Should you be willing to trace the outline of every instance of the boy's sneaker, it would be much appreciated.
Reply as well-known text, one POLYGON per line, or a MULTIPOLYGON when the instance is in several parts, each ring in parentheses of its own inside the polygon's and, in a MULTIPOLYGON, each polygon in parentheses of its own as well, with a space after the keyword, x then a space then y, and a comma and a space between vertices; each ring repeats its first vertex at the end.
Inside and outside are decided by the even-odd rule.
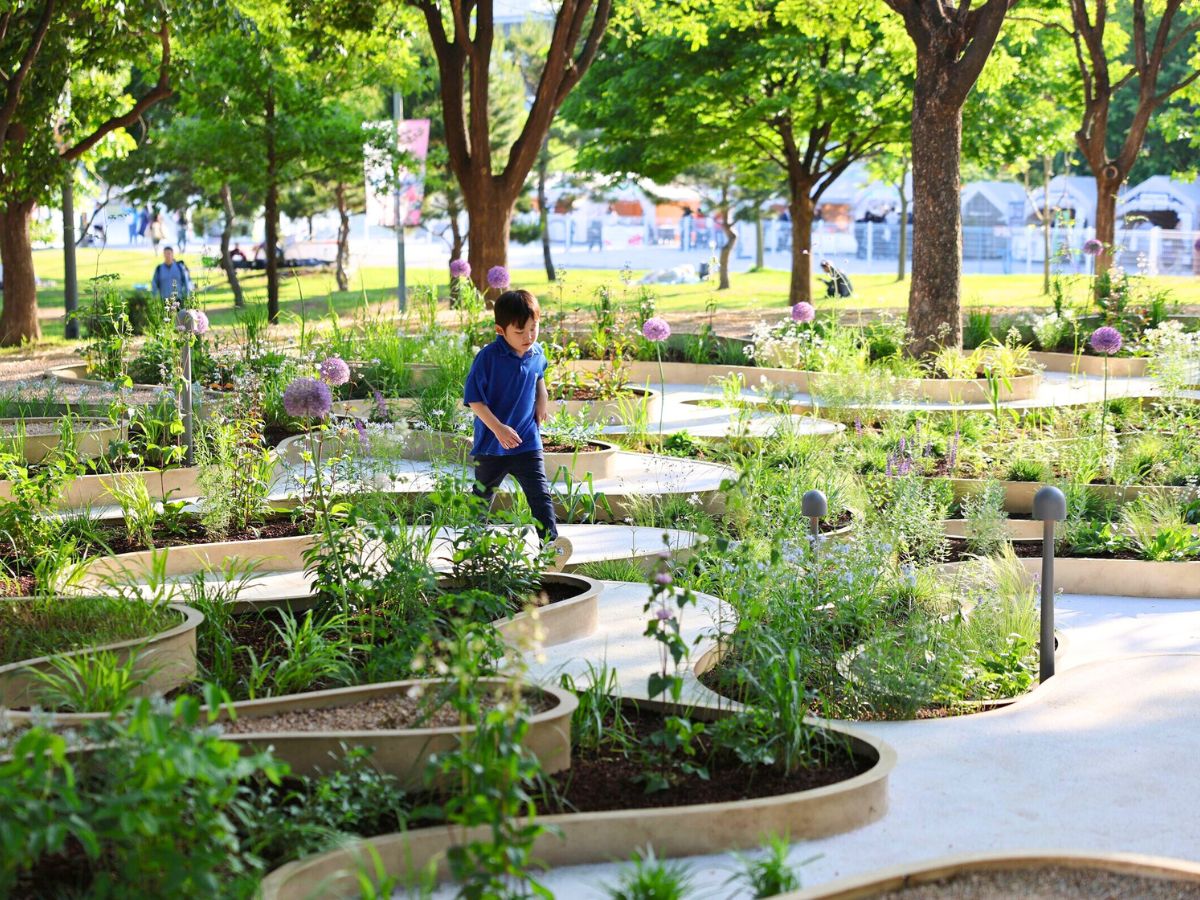
POLYGON ((560 536, 547 545, 553 552, 553 556, 547 566, 547 570, 553 572, 561 572, 571 557, 573 550, 572 542, 568 539, 560 536))

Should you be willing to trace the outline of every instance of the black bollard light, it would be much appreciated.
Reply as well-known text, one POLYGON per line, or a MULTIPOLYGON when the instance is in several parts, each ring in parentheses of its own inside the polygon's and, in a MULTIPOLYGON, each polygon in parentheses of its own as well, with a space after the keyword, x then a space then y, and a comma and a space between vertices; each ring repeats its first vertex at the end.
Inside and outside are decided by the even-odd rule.
POLYGON ((1043 538, 1040 611, 1040 681, 1044 683, 1055 674, 1054 597, 1055 522, 1066 519, 1066 498, 1061 490, 1053 486, 1045 486, 1038 490, 1033 500, 1032 514, 1034 519, 1043 521, 1043 538))

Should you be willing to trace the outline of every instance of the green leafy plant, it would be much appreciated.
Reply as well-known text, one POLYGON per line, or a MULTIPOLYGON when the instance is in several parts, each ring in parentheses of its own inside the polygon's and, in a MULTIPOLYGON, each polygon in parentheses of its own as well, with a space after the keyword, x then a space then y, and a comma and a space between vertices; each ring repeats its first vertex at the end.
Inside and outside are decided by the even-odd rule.
POLYGON ((34 670, 32 674, 37 684, 36 694, 42 707, 63 712, 80 713, 118 712, 126 708, 137 691, 144 686, 153 674, 153 668, 142 667, 139 672, 139 652, 132 650, 122 659, 113 651, 101 651, 69 656, 53 656, 48 661, 49 670, 34 670))
POLYGON ((617 884, 607 887, 607 897, 611 900, 681 900, 691 888, 692 878, 686 866, 680 862, 660 860, 655 856, 652 846, 634 854, 632 867, 622 875, 617 884))

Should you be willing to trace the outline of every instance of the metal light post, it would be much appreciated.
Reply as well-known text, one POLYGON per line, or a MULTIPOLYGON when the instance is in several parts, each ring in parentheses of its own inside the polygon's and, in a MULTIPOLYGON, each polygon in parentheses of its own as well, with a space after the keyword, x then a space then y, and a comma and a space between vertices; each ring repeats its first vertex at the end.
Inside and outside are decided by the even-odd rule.
MULTIPOLYGON (((403 313, 406 309, 407 295, 406 291, 405 224, 406 212, 403 207, 401 186, 397 177, 395 186, 394 207, 397 241, 398 297, 399 312, 403 313)), ((396 136, 396 148, 398 152, 401 147, 400 127, 403 120, 403 103, 399 90, 393 90, 393 117, 396 136)), ((394 174, 398 176, 398 168, 394 168, 394 174)))
POLYGON ((1054 597, 1054 574, 1055 522, 1066 519, 1066 500, 1062 491, 1056 487, 1044 486, 1034 496, 1032 512, 1033 518, 1044 522, 1043 539, 1040 610, 1040 681, 1044 683, 1055 674, 1054 597))
POLYGON ((184 430, 183 435, 185 451, 185 465, 190 466, 194 465, 193 437, 192 353, 192 346, 196 329, 196 317, 192 310, 182 309, 177 313, 176 322, 177 328, 185 334, 181 352, 182 383, 180 400, 181 404, 181 416, 184 430))

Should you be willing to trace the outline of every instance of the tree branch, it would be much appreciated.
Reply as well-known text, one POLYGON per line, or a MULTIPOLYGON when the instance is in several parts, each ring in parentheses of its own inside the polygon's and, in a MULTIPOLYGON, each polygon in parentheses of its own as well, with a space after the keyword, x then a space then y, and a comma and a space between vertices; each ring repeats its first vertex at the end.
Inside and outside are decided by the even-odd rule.
POLYGON ((131 126, 139 120, 145 111, 174 93, 169 80, 171 55, 168 23, 165 10, 163 10, 163 21, 157 33, 161 46, 161 58, 158 80, 152 89, 135 103, 132 108, 123 115, 111 117, 95 129, 92 134, 60 154, 60 158, 67 161, 74 161, 88 151, 108 134, 116 129, 131 126))
MULTIPOLYGON (((30 41, 17 70, 8 82, 5 101, 0 110, 0 147, 3 147, 7 139, 8 130, 19 104, 21 88, 39 52, 52 20, 55 0, 47 0, 30 41)), ((7 15, 5 25, 7 29, 7 15)))

